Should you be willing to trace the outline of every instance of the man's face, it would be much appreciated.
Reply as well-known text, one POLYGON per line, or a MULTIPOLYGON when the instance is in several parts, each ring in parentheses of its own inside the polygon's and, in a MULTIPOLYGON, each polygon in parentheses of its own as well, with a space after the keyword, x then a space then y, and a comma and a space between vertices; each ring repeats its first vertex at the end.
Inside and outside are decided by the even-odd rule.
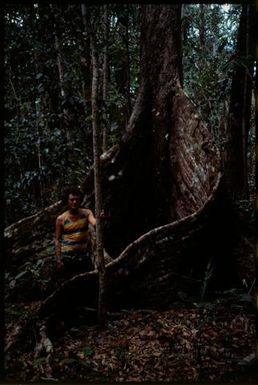
POLYGON ((69 209, 73 210, 71 211, 77 211, 80 206, 81 200, 79 195, 69 194, 68 199, 68 205, 69 209))

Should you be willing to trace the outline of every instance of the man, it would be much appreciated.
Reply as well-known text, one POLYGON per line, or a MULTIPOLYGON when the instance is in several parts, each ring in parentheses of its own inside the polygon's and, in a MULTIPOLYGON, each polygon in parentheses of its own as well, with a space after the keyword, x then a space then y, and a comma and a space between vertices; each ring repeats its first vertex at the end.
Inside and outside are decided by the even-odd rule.
POLYGON ((68 210, 57 217, 56 222, 55 243, 57 266, 58 270, 63 267, 68 269, 68 274, 89 270, 93 267, 91 260, 91 241, 89 231, 89 224, 91 224, 95 230, 96 220, 91 210, 80 207, 83 197, 81 190, 76 188, 69 188, 66 193, 64 199, 68 206, 68 210))

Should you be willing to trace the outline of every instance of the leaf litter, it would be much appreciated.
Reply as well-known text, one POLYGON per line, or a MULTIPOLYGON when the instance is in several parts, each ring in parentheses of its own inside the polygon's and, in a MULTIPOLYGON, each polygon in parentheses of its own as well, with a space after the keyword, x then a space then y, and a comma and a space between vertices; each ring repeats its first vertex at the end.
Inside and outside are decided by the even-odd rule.
POLYGON ((255 316, 252 312, 244 310, 244 306, 236 306, 227 300, 218 300, 210 306, 196 306, 175 308, 162 311, 131 310, 109 318, 106 329, 100 330, 97 325, 90 326, 84 325, 69 328, 58 338, 52 340, 50 350, 40 351, 41 355, 35 353, 31 347, 24 345, 17 346, 9 350, 6 359, 6 371, 8 379, 17 379, 25 381, 36 381, 44 379, 61 381, 66 380, 77 381, 77 380, 110 382, 131 381, 140 382, 144 381, 173 382, 224 381, 231 382, 256 379, 254 371, 255 361, 254 351, 255 347, 255 316))

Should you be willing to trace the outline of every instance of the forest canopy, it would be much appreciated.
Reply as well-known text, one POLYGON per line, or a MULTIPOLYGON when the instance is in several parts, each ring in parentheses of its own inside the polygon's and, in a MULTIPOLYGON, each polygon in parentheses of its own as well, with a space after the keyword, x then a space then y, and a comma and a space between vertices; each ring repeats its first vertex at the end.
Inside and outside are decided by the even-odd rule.
MULTIPOLYGON (((46 5, 36 4, 7 5, 5 11, 5 114, 6 214, 6 226, 41 209, 59 199, 62 191, 67 184, 81 184, 93 161, 91 125, 91 76, 92 72, 89 39, 85 33, 79 4, 60 4, 46 5)), ((215 136, 220 148, 224 149, 227 144, 221 133, 225 130, 230 93, 232 75, 243 59, 237 55, 236 45, 241 5, 195 4, 184 4, 182 8, 182 82, 184 90, 195 103, 202 118, 209 126, 215 136)), ((119 141, 125 132, 136 97, 139 84, 139 66, 141 10, 138 4, 109 5, 97 7, 94 12, 98 55, 99 55, 99 97, 100 123, 103 130, 103 151, 119 141)))

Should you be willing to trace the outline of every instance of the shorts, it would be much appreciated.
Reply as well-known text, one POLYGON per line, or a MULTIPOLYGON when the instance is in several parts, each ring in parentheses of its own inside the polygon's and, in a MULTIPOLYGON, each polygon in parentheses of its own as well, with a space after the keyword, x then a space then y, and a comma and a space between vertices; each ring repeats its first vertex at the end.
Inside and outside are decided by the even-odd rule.
POLYGON ((62 271, 63 272, 65 276, 72 276, 86 272, 94 269, 91 259, 91 255, 90 252, 86 252, 85 254, 81 255, 61 255, 61 261, 63 262, 63 266, 62 271))

